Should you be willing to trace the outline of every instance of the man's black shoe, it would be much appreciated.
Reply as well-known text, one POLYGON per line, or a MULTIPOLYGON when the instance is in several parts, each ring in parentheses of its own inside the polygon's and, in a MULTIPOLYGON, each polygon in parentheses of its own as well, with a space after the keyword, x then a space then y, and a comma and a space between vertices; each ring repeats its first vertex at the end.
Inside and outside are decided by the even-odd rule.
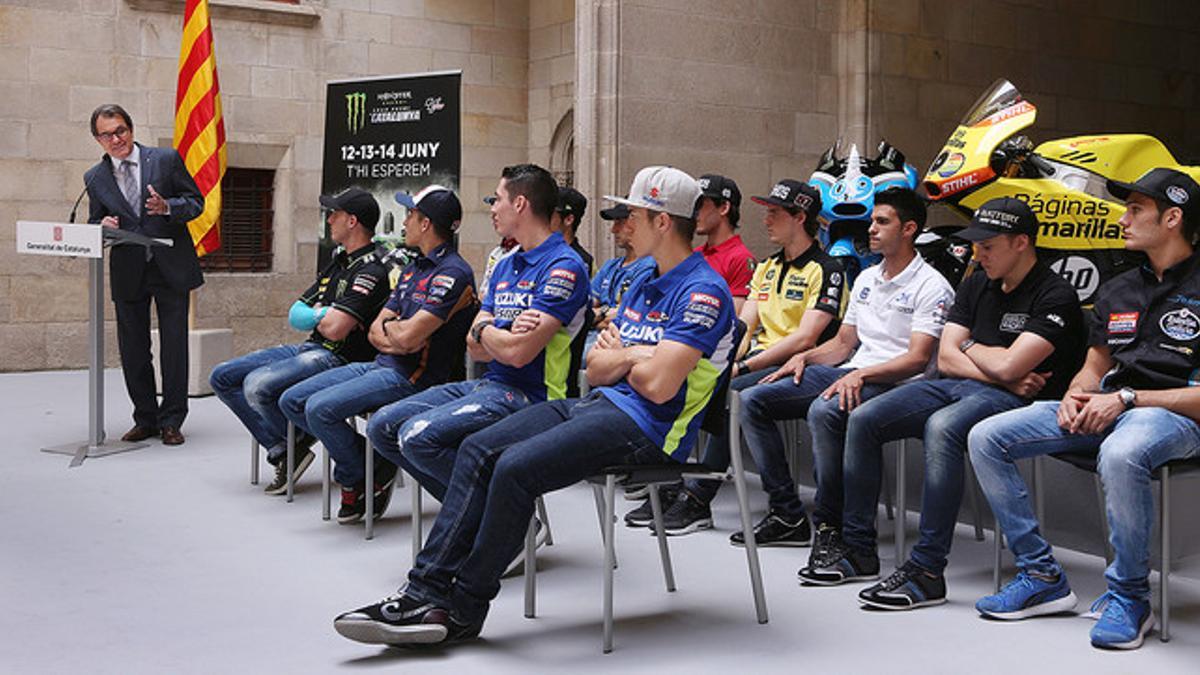
POLYGON ((365 498, 363 486, 341 488, 341 497, 340 506, 337 515, 337 523, 342 524, 352 524, 361 521, 365 514, 365 498))
POLYGON ((932 574, 909 560, 887 578, 859 593, 859 600, 862 605, 886 610, 906 610, 946 603, 946 588, 944 576, 932 574))
MULTIPOLYGON (((770 513, 754 527, 755 544, 760 547, 800 547, 812 545, 812 537, 810 525, 806 516, 800 516, 799 520, 789 520, 782 516, 774 513, 770 513)), ((735 546, 745 546, 745 540, 743 532, 739 531, 730 535, 730 543, 735 546)))
MULTIPOLYGON (((334 619, 334 628, 342 636, 362 643, 395 645, 440 643, 447 640, 453 626, 447 610, 407 596, 402 590, 377 603, 341 614, 334 619)), ((460 635, 467 636, 473 626, 457 629, 460 635)))
MULTIPOLYGON (((275 479, 263 490, 267 495, 281 495, 286 493, 287 483, 287 465, 286 456, 282 456, 275 465, 275 479)), ((315 459, 315 454, 310 450, 304 450, 303 453, 297 451, 294 462, 293 479, 293 484, 299 479, 315 459)))
POLYGON ((798 571, 798 578, 802 584, 820 585, 830 586, 852 581, 865 581, 878 579, 880 567, 879 557, 873 552, 868 554, 855 551, 842 542, 836 529, 823 527, 818 532, 817 541, 814 545, 814 555, 810 556, 809 564, 798 571), (823 548, 819 556, 815 554, 819 546, 823 548))
MULTIPOLYGON (((627 527, 649 527, 653 521, 653 515, 651 503, 648 496, 639 507, 625 514, 624 519, 627 527)), ((665 513, 677 500, 682 490, 680 483, 659 486, 659 491, 661 503, 665 513)))
MULTIPOLYGON (((664 531, 669 536, 677 536, 684 535, 704 529, 709 529, 713 527, 712 513, 709 505, 698 500, 685 490, 682 490, 675 501, 664 513, 663 517, 664 531)), ((650 528, 653 533, 654 528, 652 522, 650 528)))

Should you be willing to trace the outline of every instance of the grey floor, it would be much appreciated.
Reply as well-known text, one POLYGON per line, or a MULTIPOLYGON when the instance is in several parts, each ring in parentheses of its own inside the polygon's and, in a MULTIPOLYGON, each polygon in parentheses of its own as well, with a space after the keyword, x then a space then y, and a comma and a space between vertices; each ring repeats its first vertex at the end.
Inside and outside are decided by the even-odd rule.
MULTIPOLYGON (((1087 645, 1088 620, 1071 616, 1000 625, 979 619, 971 605, 991 588, 990 541, 978 542, 961 526, 948 574, 949 604, 910 613, 873 613, 857 607, 856 588, 798 588, 793 576, 808 550, 762 551, 771 623, 755 624, 742 551, 729 546, 726 538, 738 519, 731 488, 716 503, 717 530, 672 540, 679 591, 664 592, 654 543, 644 530, 618 530, 616 651, 600 654, 600 543, 590 491, 580 485, 547 497, 556 542, 539 560, 539 618, 523 619, 520 579, 506 582, 480 641, 443 650, 380 649, 349 642, 335 634, 330 621, 337 612, 377 599, 397 587, 408 567, 410 522, 407 490, 400 491, 372 541, 363 541, 360 528, 320 521, 319 467, 304 477, 293 505, 248 484, 248 441, 230 413, 214 398, 194 399, 182 448, 151 447, 132 453, 90 460, 71 470, 67 458, 37 449, 86 436, 86 374, 77 372, 0 375, 0 419, 8 437, 0 462, 7 489, 0 491, 0 671, 7 673, 158 673, 375 671, 420 668, 422 672, 705 672, 749 668, 765 672, 1016 673, 1048 671, 1102 673, 1200 673, 1200 582, 1176 576, 1172 642, 1162 645, 1155 635, 1136 653, 1102 653, 1087 645)), ((1102 592, 1102 559, 1060 550, 1083 605, 1102 592)), ((107 427, 112 436, 127 429, 129 410, 117 371, 109 371, 107 427)), ((883 524, 884 566, 892 566, 890 524, 883 524)))

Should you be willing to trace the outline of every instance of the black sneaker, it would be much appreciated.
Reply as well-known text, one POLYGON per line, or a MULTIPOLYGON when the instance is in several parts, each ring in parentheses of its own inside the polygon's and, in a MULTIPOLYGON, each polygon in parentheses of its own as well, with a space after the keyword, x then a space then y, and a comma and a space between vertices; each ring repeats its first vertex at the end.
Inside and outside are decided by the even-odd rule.
MULTIPOLYGON (((440 643, 447 640, 454 625, 447 610, 406 596, 402 590, 380 602, 338 615, 334 620, 334 628, 342 636, 362 643, 395 645, 440 643)), ((460 636, 469 631, 469 627, 455 629, 460 636)))
MULTIPOLYGON (((677 536, 684 535, 704 529, 709 529, 713 527, 712 513, 709 505, 700 501, 685 490, 681 490, 677 498, 663 514, 664 531, 669 536, 677 536)), ((653 534, 654 528, 652 522, 649 528, 653 534)))
MULTIPOLYGON (((653 521, 653 514, 651 504, 648 495, 644 502, 637 508, 625 514, 624 520, 627 527, 649 527, 653 521)), ((663 504, 664 512, 670 508, 678 498, 682 490, 679 484, 660 485, 659 492, 662 505, 663 504)))
MULTIPOLYGON (((286 455, 275 464, 275 479, 263 490, 267 495, 282 495, 287 493, 287 466, 286 455)), ((292 478, 293 484, 295 484, 315 459, 315 455, 311 450, 305 449, 301 452, 297 449, 292 478)))
POLYGON ((842 541, 837 529, 823 527, 818 531, 817 540, 808 564, 799 570, 797 576, 802 584, 830 586, 852 581, 866 581, 879 579, 880 563, 876 553, 861 553, 853 550, 842 541))
MULTIPOLYGON (((797 521, 790 521, 782 516, 771 512, 754 527, 755 544, 760 547, 797 547, 810 546, 812 542, 812 533, 807 517, 802 515, 797 521)), ((735 546, 745 546, 744 532, 739 531, 730 535, 730 543, 735 546)))
POLYGON ((352 524, 361 521, 365 514, 365 495, 362 487, 341 487, 341 503, 337 516, 338 524, 352 524))
POLYGON ((860 592, 858 597, 861 605, 888 610, 906 610, 946 603, 946 587, 943 575, 934 576, 911 561, 908 561, 884 580, 860 592))
POLYGON ((382 517, 389 505, 393 492, 397 470, 394 464, 385 461, 381 462, 377 461, 375 471, 373 500, 374 498, 373 513, 376 520, 382 517))

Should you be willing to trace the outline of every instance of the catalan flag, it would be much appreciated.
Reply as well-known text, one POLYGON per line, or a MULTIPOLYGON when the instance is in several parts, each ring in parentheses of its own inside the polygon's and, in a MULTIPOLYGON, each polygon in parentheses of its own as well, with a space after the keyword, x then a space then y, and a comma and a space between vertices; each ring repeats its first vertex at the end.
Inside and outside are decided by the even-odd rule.
POLYGON ((178 70, 173 144, 183 158, 201 193, 205 195, 205 207, 200 216, 187 224, 198 255, 202 256, 220 247, 219 219, 221 210, 221 181, 226 169, 226 142, 208 4, 207 0, 186 0, 178 70))

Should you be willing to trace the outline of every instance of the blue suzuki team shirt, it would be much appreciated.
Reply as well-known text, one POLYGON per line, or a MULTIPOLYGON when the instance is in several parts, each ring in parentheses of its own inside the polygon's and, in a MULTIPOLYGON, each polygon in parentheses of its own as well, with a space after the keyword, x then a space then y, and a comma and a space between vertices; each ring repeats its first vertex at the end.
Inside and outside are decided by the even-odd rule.
POLYGON ((492 360, 484 378, 519 388, 534 402, 564 398, 571 360, 570 343, 582 328, 589 296, 589 278, 584 264, 559 233, 553 233, 542 244, 529 251, 519 251, 498 262, 491 278, 491 288, 480 310, 494 315, 496 328, 507 330, 521 312, 532 308, 558 319, 563 324, 539 355, 525 367, 517 368, 492 360))
POLYGON ((421 349, 413 353, 396 355, 380 353, 375 359, 378 365, 395 369, 421 389, 448 381, 455 365, 454 361, 461 361, 462 355, 461 342, 453 339, 451 321, 462 313, 473 311, 477 303, 473 270, 450 244, 443 244, 429 252, 429 256, 420 256, 400 271, 394 289, 383 308, 394 312, 401 320, 407 320, 423 309, 445 322, 436 329, 421 349))
POLYGON ((649 256, 639 258, 626 265, 624 257, 618 256, 605 261, 596 275, 591 281, 591 294, 593 301, 602 306, 611 307, 618 306, 624 294, 630 286, 644 276, 651 274, 656 267, 653 258, 649 256))
POLYGON ((676 461, 685 461, 694 444, 702 419, 703 410, 711 398, 720 375, 726 368, 732 355, 734 322, 733 301, 727 284, 705 261, 700 254, 694 253, 661 277, 655 273, 629 288, 612 323, 618 327, 623 345, 655 345, 665 340, 675 341, 695 348, 701 352, 701 358, 673 398, 664 404, 656 404, 645 398, 623 379, 614 385, 599 388, 603 395, 632 419, 648 438, 659 444, 663 452, 676 461))

